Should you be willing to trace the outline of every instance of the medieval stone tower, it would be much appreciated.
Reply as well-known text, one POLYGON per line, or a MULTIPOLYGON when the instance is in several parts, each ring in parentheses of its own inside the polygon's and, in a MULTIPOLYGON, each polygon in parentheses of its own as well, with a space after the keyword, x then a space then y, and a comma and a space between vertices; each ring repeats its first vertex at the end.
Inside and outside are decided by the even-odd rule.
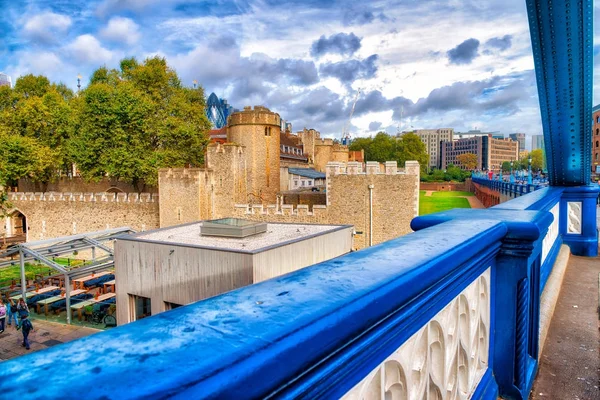
POLYGON ((228 129, 227 136, 228 142, 239 144, 245 147, 244 152, 246 160, 246 165, 248 201, 252 203, 275 202, 277 193, 280 188, 280 142, 281 120, 279 115, 262 106, 255 106, 253 110, 251 107, 245 107, 243 111, 232 113, 228 120, 228 129))

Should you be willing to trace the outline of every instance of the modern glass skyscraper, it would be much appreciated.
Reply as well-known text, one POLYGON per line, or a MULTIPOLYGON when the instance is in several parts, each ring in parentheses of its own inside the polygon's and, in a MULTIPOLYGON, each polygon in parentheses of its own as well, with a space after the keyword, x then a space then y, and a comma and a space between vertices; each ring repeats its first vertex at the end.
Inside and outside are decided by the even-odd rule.
POLYGON ((541 149, 545 148, 544 147, 544 136, 540 134, 541 135, 533 135, 532 138, 532 150, 541 149))
POLYGON ((212 124, 213 128, 218 129, 223 128, 227 123, 227 118, 231 113, 235 111, 227 102, 227 100, 221 99, 218 98, 215 93, 211 93, 207 100, 206 110, 206 114, 208 118, 212 124))
POLYGON ((511 139, 518 142, 519 144, 519 152, 525 150, 525 137, 526 137, 525 133, 513 133, 509 135, 510 139, 511 139))
POLYGON ((11 77, 8 75, 0 72, 0 86, 7 86, 12 87, 11 77))

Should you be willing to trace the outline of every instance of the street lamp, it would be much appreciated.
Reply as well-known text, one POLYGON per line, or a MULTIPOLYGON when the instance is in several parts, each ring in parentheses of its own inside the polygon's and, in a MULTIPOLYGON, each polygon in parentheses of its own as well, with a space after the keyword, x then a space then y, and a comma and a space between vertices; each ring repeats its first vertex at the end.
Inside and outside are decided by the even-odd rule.
POLYGON ((510 166, 510 183, 514 183, 515 179, 513 173, 513 162, 511 159, 510 166))
POLYGON ((530 153, 528 160, 528 184, 532 184, 532 158, 530 153))
POLYGON ((80 91, 81 85, 80 83, 82 78, 81 74, 78 74, 77 77, 77 82, 78 92, 80 91))

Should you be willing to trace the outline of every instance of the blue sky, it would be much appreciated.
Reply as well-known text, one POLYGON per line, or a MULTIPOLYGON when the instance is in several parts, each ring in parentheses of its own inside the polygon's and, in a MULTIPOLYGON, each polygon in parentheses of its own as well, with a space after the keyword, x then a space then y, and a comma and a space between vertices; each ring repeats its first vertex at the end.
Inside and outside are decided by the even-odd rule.
MULTIPOLYGON (((354 99, 360 90, 351 129, 353 136, 367 136, 379 130, 395 133, 401 123, 403 129, 418 128, 452 127, 459 131, 474 129, 541 134, 539 110, 524 0, 405 0, 401 1, 309 0, 299 1, 273 0, 250 1, 110 0, 77 1, 57 0, 37 1, 1 0, 3 12, 0 17, 0 70, 15 78, 26 73, 42 74, 75 88, 77 74, 82 73, 84 86, 91 72, 100 66, 116 67, 120 59, 131 56, 141 59, 154 55, 163 55, 187 85, 195 79, 209 92, 214 91, 238 108, 248 105, 266 105, 292 123, 295 131, 305 127, 318 129, 327 136, 340 136, 354 99)), ((600 24, 596 24, 595 104, 600 102, 600 24)))

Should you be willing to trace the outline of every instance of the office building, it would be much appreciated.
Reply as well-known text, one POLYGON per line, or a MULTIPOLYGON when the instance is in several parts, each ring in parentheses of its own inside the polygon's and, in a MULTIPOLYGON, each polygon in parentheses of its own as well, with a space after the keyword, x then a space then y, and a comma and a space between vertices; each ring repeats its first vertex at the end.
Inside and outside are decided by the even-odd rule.
POLYGON ((441 164, 441 142, 452 141, 454 132, 453 128, 443 128, 439 129, 420 129, 413 131, 421 140, 425 144, 427 153, 429 156, 429 168, 439 168, 441 164))
POLYGON ((470 138, 460 139, 449 142, 442 143, 440 161, 441 168, 446 168, 448 164, 453 164, 464 169, 458 160, 458 156, 462 154, 471 153, 477 156, 477 164, 476 169, 481 170, 492 170, 496 171, 500 169, 503 162, 508 161, 513 161, 518 159, 518 142, 508 139, 495 139, 491 133, 487 135, 478 135, 470 138))
POLYGON ((525 143, 526 137, 525 133, 513 133, 509 135, 509 138, 513 140, 518 142, 518 150, 521 151, 526 149, 525 143))
POLYGON ((481 136, 487 136, 492 135, 493 138, 500 139, 504 139, 504 135, 499 133, 500 132, 483 132, 480 130, 470 130, 466 132, 458 132, 454 133, 453 139, 455 140, 460 139, 466 139, 473 138, 481 136))
POLYGON ((533 135, 532 138, 532 150, 540 149, 544 149, 544 137, 541 133, 540 135, 533 135))
POLYGON ((0 86, 7 86, 12 87, 11 77, 9 75, 2 73, 0 73, 0 86))

